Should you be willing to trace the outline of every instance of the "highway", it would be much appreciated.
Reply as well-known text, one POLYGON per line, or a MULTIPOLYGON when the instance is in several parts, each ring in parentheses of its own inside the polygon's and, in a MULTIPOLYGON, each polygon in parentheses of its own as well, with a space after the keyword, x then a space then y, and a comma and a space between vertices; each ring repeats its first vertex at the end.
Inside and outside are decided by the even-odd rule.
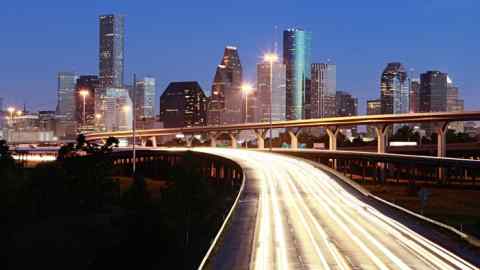
POLYGON ((247 172, 246 189, 250 199, 243 198, 244 205, 240 204, 240 209, 236 216, 240 221, 233 223, 232 227, 241 222, 239 215, 254 215, 254 222, 245 221, 244 228, 252 227, 252 235, 232 228, 222 243, 224 251, 217 254, 212 268, 217 269, 439 269, 478 269, 478 268, 413 230, 393 217, 387 215, 371 204, 366 203, 351 189, 345 187, 338 178, 303 160, 271 153, 229 149, 209 148, 201 148, 194 150, 223 156, 238 162, 247 172), (231 252, 238 252, 242 256, 236 256, 231 252))

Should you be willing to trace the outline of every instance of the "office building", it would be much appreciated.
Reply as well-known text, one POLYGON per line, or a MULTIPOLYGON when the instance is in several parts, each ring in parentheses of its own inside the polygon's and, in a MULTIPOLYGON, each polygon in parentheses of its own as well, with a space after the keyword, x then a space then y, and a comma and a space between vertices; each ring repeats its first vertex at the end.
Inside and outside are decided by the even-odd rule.
MULTIPOLYGON (((382 114, 381 107, 381 100, 379 99, 376 99, 372 100, 367 100, 367 110, 366 108, 367 115, 377 115, 382 114)), ((375 138, 376 136, 375 130, 373 126, 369 125, 367 127, 367 136, 371 138, 375 138)))
POLYGON ((75 119, 78 127, 84 131, 93 130, 95 123, 96 99, 98 99, 99 93, 99 80, 98 76, 92 75, 81 75, 77 80, 75 88, 75 119))
MULTIPOLYGON (((358 112, 358 98, 354 97, 349 93, 345 91, 336 91, 335 103, 336 105, 336 116, 343 117, 356 116, 358 112)), ((341 131, 345 136, 350 137, 356 136, 357 132, 357 126, 349 126, 347 127, 341 127, 341 131)))
POLYGON ((283 60, 286 67, 286 116, 287 120, 292 120, 303 119, 309 116, 310 93, 309 88, 310 84, 311 68, 311 33, 300 29, 288 29, 283 32, 283 60))
POLYGON ((409 105, 411 114, 412 113, 415 113, 420 112, 420 80, 418 79, 411 79, 410 84, 410 94, 409 101, 410 105, 409 105))
POLYGON ((336 104, 335 100, 336 94, 336 65, 332 64, 324 63, 315 63, 311 65, 311 83, 310 116, 315 119, 317 118, 334 117, 336 114, 336 104))
MULTIPOLYGON (((455 85, 454 87, 453 81, 447 75, 447 112, 460 112, 464 111, 464 100, 460 99, 460 95, 459 90, 455 85)), ((456 122, 451 122, 447 128, 455 130, 455 132, 464 132, 464 123, 463 121, 460 121, 456 122)))
POLYGON ((401 63, 389 63, 382 73, 381 78, 381 110, 382 114, 400 114, 409 112, 409 107, 410 103, 409 98, 409 82, 407 74, 404 67, 401 63))
POLYGON ((184 82, 171 82, 163 93, 160 98, 160 119, 164 124, 164 128, 190 127, 195 126, 205 126, 207 122, 207 98, 197 81, 186 81, 184 82))
POLYGON ((120 15, 103 15, 99 17, 99 74, 100 84, 101 88, 112 87, 123 87, 124 65, 124 16, 120 15))
POLYGON ((155 97, 156 91, 155 78, 149 77, 145 77, 144 79, 136 82, 136 86, 134 89, 135 98, 136 116, 136 121, 143 121, 155 118, 155 97))
POLYGON ((256 117, 254 122, 266 122, 270 121, 270 106, 271 104, 272 121, 286 120, 286 93, 285 76, 286 74, 285 65, 281 63, 272 63, 272 67, 269 62, 265 61, 257 64, 257 89, 256 93, 257 103, 256 117))
POLYGON ((57 125, 56 129, 57 131, 56 136, 66 139, 74 137, 76 133, 75 126, 76 103, 75 102, 76 98, 75 96, 76 82, 78 77, 75 73, 71 72, 59 72, 57 76, 57 100, 56 113, 57 125))
POLYGON ((116 131, 129 130, 132 128, 133 120, 133 104, 127 88, 120 88, 108 87, 103 92, 99 100, 100 104, 95 115, 95 125, 97 129, 108 131, 116 131))
POLYGON ((221 62, 217 67, 214 78, 208 111, 208 124, 213 125, 234 124, 243 122, 242 111, 243 98, 241 89, 243 72, 237 48, 232 46, 226 46, 221 62))

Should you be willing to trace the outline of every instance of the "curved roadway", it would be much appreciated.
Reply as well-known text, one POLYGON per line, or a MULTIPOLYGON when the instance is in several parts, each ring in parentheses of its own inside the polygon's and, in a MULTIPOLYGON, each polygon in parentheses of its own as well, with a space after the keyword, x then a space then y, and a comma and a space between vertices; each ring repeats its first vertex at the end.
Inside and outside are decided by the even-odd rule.
POLYGON ((477 269, 475 266, 418 233, 399 221, 379 210, 380 206, 367 203, 352 189, 345 187, 339 179, 319 169, 312 164, 298 159, 270 153, 227 149, 203 148, 195 150, 227 157, 237 162, 245 169, 247 178, 245 189, 235 214, 216 254, 212 260, 211 267, 215 269, 443 269, 477 269))

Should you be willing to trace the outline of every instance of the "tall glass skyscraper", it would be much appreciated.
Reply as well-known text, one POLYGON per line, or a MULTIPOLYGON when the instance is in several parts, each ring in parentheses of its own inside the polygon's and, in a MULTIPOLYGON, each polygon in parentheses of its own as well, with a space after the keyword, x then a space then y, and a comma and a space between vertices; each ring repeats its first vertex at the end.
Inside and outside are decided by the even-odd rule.
POLYGON ((286 29, 283 34, 283 60, 286 67, 286 116, 287 120, 303 119, 310 114, 309 108, 310 98, 310 92, 309 88, 310 84, 311 68, 311 33, 300 29, 286 29))
POLYGON ((334 117, 336 114, 335 104, 336 92, 336 64, 318 63, 314 63, 311 67, 311 83, 310 90, 311 88, 310 109, 311 113, 310 114, 311 118, 315 118, 334 117))
POLYGON ((124 16, 120 15, 102 15, 99 19, 99 40, 100 44, 99 49, 99 72, 100 84, 102 88, 111 87, 123 87, 124 63, 124 16))
POLYGON ((65 119, 73 120, 74 119, 76 107, 75 106, 75 92, 76 82, 78 77, 75 73, 69 72, 59 72, 57 78, 57 101, 56 114, 65 116, 65 119))
POLYGON ((409 100, 409 83, 408 76, 405 69, 401 63, 389 63, 382 73, 381 78, 381 110, 382 114, 394 114, 409 113, 409 100))
POLYGON ((285 65, 281 63, 272 63, 272 71, 270 72, 270 64, 268 61, 257 64, 257 111, 255 119, 261 122, 268 122, 270 118, 270 103, 272 104, 271 108, 272 112, 272 120, 275 121, 286 120, 286 106, 285 65), (270 87, 270 82, 272 83, 272 87, 270 87), (270 74, 273 76, 270 79, 270 74))
POLYGON ((136 96, 135 95, 136 111, 136 116, 137 120, 150 119, 155 117, 155 92, 156 94, 155 85, 155 78, 150 77, 146 77, 142 80, 136 82, 135 92, 136 96))

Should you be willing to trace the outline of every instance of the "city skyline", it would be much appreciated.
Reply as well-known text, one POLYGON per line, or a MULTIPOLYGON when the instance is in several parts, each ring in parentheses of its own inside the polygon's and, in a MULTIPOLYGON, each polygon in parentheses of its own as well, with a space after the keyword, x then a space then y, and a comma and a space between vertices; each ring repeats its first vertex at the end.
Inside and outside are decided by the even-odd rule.
MULTIPOLYGON (((72 71, 78 74, 96 74, 98 61, 98 15, 116 13, 125 14, 128 22, 125 29, 126 45, 125 83, 129 84, 134 70, 139 75, 150 75, 157 80, 157 99, 171 80, 197 80, 208 95, 220 50, 229 44, 239 46, 246 80, 254 82, 256 64, 265 51, 269 51, 273 47, 274 25, 279 25, 275 40, 281 44, 281 30, 296 26, 312 32, 312 63, 332 59, 338 66, 338 89, 346 89, 359 98, 359 104, 365 104, 367 99, 378 98, 378 77, 382 69, 388 62, 401 61, 407 69, 414 68, 417 75, 428 70, 437 70, 448 73, 457 84, 465 101, 465 110, 475 108, 475 98, 479 83, 473 71, 479 69, 473 50, 479 42, 475 38, 476 35, 469 35, 461 44, 452 43, 462 26, 472 24, 469 20, 475 19, 469 10, 478 3, 472 1, 460 1, 455 7, 457 11, 464 12, 462 17, 444 19, 442 16, 453 4, 437 1, 435 6, 407 1, 404 7, 395 9, 386 4, 380 4, 379 8, 400 14, 402 10, 410 8, 413 13, 421 13, 437 23, 441 19, 441 31, 429 31, 428 33, 416 26, 415 29, 407 26, 414 24, 406 22, 391 26, 394 28, 404 27, 410 34, 402 38, 392 38, 383 30, 375 28, 371 21, 353 25, 354 22, 360 20, 361 15, 351 17, 347 23, 339 23, 339 18, 328 23, 321 23, 301 3, 294 8, 286 4, 287 7, 274 7, 273 9, 281 14, 288 14, 283 21, 275 14, 252 28, 254 24, 237 25, 243 19, 236 17, 226 24, 233 29, 227 34, 221 30, 206 29, 204 24, 200 32, 200 27, 189 21, 178 25, 170 22, 165 25, 177 30, 175 35, 167 35, 174 30, 162 27, 161 31, 154 30, 150 24, 158 25, 166 20, 147 11, 146 17, 139 16, 139 10, 128 4, 115 5, 107 3, 93 9, 81 9, 81 15, 73 20, 61 12, 73 12, 73 8, 59 6, 46 13, 62 23, 61 25, 52 24, 51 18, 40 20, 31 30, 20 24, 6 31, 6 40, 47 26, 49 30, 45 35, 54 35, 50 42, 57 43, 49 49, 43 39, 34 44, 26 44, 14 49, 7 40, 0 53, 3 59, 0 69, 6 75, 0 86, 5 106, 13 104, 22 108, 25 101, 28 108, 36 110, 54 109, 56 103, 56 73, 61 71, 72 71), (24 58, 12 64, 11 55, 23 48, 36 46, 32 53, 41 53, 37 60, 25 63, 24 58), (58 39, 58 36, 74 34, 79 42, 67 42, 58 39), (52 57, 53 48, 57 49, 55 55, 62 56, 59 61, 45 62, 46 57, 52 57), (154 48, 167 37, 166 44, 159 48, 164 50, 168 46, 168 54, 154 48), (366 40, 371 39, 383 45, 370 46, 366 40), (346 31, 341 36, 334 33, 337 28, 346 31), (185 57, 177 57, 179 48, 184 52, 185 57), (363 27, 361 40, 358 33, 353 33, 363 27), (407 40, 416 45, 402 46, 407 40), (301 19, 294 19, 296 14, 304 14, 301 19), (198 34, 205 34, 203 39, 196 40, 198 34), (455 25, 446 25, 446 21, 453 20, 455 25), (357 39, 355 46, 346 41, 357 39), (188 72, 181 72, 180 67, 186 67, 188 72), (387 44, 389 49, 377 49, 387 44), (46 68, 40 69, 39 66, 49 63, 46 68), (172 66, 172 57, 178 62, 172 66), (292 8, 289 14, 285 10, 288 7, 292 8), (189 41, 195 40, 195 47, 189 41), (201 50, 205 52, 204 55, 198 53, 201 50), (20 71, 22 62, 24 70, 20 71)), ((31 7, 22 9, 25 14, 31 14, 33 18, 43 18, 41 13, 35 13, 40 8, 32 4, 31 7)), ((8 4, 1 19, 12 19, 16 8, 14 4, 8 4)), ((340 5, 329 4, 323 8, 331 12, 328 18, 339 12, 340 5)), ((353 3, 346 10, 347 15, 364 8, 353 3)), ((215 12, 227 8, 225 3, 205 12, 215 12)), ((252 14, 261 13, 267 4, 262 4, 252 14)), ((171 11, 181 8, 175 5, 164 8, 171 11)), ((434 22, 420 21, 420 25, 427 25, 434 22)), ((360 105, 359 113, 365 113, 363 105, 360 105)), ((364 7, 368 11, 372 3, 365 4, 364 7)))

